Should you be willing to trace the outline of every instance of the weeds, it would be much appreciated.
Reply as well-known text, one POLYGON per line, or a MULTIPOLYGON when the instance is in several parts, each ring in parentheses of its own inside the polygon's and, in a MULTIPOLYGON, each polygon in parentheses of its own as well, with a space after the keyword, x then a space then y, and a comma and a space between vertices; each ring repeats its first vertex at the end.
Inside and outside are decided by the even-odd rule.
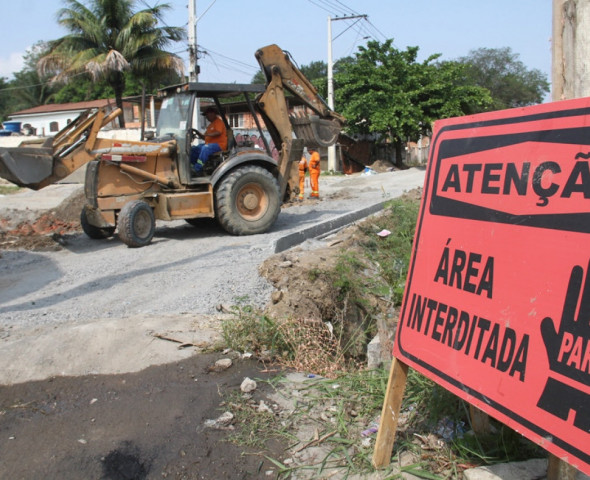
POLYGON ((222 321, 222 335, 226 345, 233 350, 244 352, 251 352, 261 355, 268 356, 268 352, 278 357, 283 357, 291 355, 288 344, 285 341, 279 329, 278 323, 249 306, 235 306, 231 308, 232 318, 222 321))
POLYGON ((0 195, 4 195, 11 194, 19 192, 21 188, 15 185, 0 185, 0 195))
POLYGON ((403 297, 410 258, 419 207, 419 202, 405 197, 401 197, 388 203, 384 214, 361 226, 361 230, 365 235, 365 239, 362 243, 364 249, 370 259, 380 267, 380 273, 385 283, 389 285, 393 294, 394 305, 400 305, 403 297), (392 234, 384 238, 375 238, 375 232, 383 229, 390 230, 392 234))
POLYGON ((277 322, 250 307, 233 307, 232 312, 234 316, 222 322, 222 333, 225 343, 230 348, 241 352, 251 351, 262 357, 270 358, 284 367, 330 376, 346 369, 347 363, 340 337, 336 335, 331 324, 311 319, 287 319, 277 322))
POLYGON ((234 416, 235 422, 239 427, 232 432, 229 436, 229 440, 237 444, 252 447, 259 448, 266 447, 268 442, 274 440, 292 442, 294 438, 286 426, 281 423, 279 417, 272 411, 258 409, 258 405, 254 401, 238 392, 233 392, 225 401, 225 406, 230 409, 234 416))

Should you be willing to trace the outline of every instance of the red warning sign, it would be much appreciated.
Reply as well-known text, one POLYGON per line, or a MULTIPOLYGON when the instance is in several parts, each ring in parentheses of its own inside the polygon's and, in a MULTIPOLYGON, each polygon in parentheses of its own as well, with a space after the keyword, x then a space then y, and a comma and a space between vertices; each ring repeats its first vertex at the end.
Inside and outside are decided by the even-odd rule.
POLYGON ((590 98, 445 120, 436 123, 404 300, 394 348, 395 356, 449 390, 518 431, 589 475, 590 470, 590 98))

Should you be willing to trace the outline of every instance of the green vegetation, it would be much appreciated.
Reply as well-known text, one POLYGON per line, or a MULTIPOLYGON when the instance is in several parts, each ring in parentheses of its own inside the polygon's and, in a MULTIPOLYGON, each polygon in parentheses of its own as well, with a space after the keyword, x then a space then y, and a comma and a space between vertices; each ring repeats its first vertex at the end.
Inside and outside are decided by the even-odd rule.
POLYGON ((487 89, 473 85, 468 85, 463 82, 465 67, 457 62, 434 63, 440 55, 434 55, 422 62, 417 62, 419 47, 409 47, 403 51, 393 47, 393 39, 382 42, 370 41, 356 53, 354 61, 343 65, 342 71, 334 76, 336 109, 347 118, 350 131, 354 133, 375 134, 383 141, 391 141, 395 147, 397 166, 402 167, 402 148, 408 138, 417 139, 420 134, 430 134, 434 120, 460 115, 488 107, 492 103, 487 89))
MULTIPOLYGON (((421 62, 417 61, 419 48, 411 46, 402 51, 393 46, 393 38, 384 42, 370 41, 352 56, 339 59, 334 64, 335 109, 348 119, 347 133, 374 134, 380 142, 392 141, 395 145, 397 165, 401 168, 402 146, 408 139, 415 141, 422 135, 431 135, 434 120, 450 117, 541 103, 550 89, 546 74, 536 69, 528 69, 508 47, 495 49, 481 48, 470 52, 468 56, 449 61, 439 61, 440 54, 433 55, 421 62)), ((327 64, 317 60, 300 68, 323 96, 327 96, 327 64)), ((264 75, 259 71, 253 78, 253 83, 264 83, 264 75)))
POLYGON ((379 266, 382 278, 392 290, 394 305, 401 305, 407 275, 407 271, 410 260, 416 222, 417 221, 419 205, 418 201, 407 198, 400 198, 389 202, 387 213, 370 222, 360 225, 360 229, 365 235, 365 239, 362 243, 363 249, 367 256, 379 266), (375 238, 374 232, 382 229, 389 230, 393 234, 383 238, 375 238))
POLYGON ((7 184, 9 185, 0 185, 0 195, 4 195, 16 193, 21 190, 21 189, 22 188, 12 184, 7 184))
POLYGON ((545 74, 536 69, 530 70, 518 59, 519 55, 512 52, 508 46, 504 48, 481 48, 470 52, 468 56, 460 58, 459 61, 466 66, 465 84, 481 86, 489 90, 492 100, 491 110, 496 110, 527 106, 543 102, 545 94, 549 93, 550 87, 545 74))
POLYGON ((229 440, 237 444, 249 447, 262 448, 267 446, 268 442, 273 440, 293 442, 294 438, 286 424, 281 422, 272 410, 268 409, 258 409, 259 404, 244 396, 236 392, 229 395, 224 401, 223 408, 230 410, 234 416, 235 424, 240 427, 230 434, 229 440))
POLYGON ((268 352, 276 357, 282 358, 292 355, 286 342, 280 332, 278 323, 249 306, 236 306, 232 307, 232 317, 222 322, 222 335, 226 346, 234 350, 242 352, 252 352, 258 355, 262 355, 268 352))

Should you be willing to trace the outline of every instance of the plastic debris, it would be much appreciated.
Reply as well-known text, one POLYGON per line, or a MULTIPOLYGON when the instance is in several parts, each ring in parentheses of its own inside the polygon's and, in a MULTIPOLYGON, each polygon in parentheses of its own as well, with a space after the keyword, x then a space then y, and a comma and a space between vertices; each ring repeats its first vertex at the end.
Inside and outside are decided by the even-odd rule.
POLYGON ((366 429, 361 432, 361 436, 366 437, 370 436, 378 432, 380 420, 380 416, 375 419, 375 420, 371 422, 367 429, 366 429))
POLYGON ((377 174, 377 172, 369 167, 365 167, 362 174, 361 174, 362 176, 375 175, 377 174))
POLYGON ((385 229, 384 229, 379 232, 376 234, 380 237, 384 238, 390 235, 392 233, 389 230, 385 229))
POLYGON ((438 436, 442 438, 446 441, 450 441, 456 438, 462 438, 465 432, 465 426, 464 422, 457 422, 447 417, 445 417, 439 421, 436 427, 435 432, 438 436))
POLYGON ((377 175, 377 172, 371 168, 369 167, 365 167, 365 168, 361 174, 362 175, 377 175))

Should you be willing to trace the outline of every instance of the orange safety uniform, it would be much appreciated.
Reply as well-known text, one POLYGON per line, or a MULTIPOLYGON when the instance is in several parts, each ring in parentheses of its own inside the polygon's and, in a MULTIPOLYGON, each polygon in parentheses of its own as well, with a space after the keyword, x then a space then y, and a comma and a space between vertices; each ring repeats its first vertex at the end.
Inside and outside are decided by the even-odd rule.
POLYGON ((304 155, 302 157, 299 163, 299 196, 298 194, 299 199, 303 199, 304 197, 305 174, 305 173, 307 169, 307 161, 304 155))
POLYGON ((309 163, 310 180, 311 188, 311 192, 310 197, 319 198, 319 186, 320 164, 320 154, 316 151, 312 151, 309 163))
POLYGON ((226 128, 221 118, 218 115, 207 127, 204 134, 205 140, 205 144, 216 143, 220 146, 221 150, 227 150, 228 140, 226 128), (210 135, 215 133, 219 133, 219 135, 215 136, 210 135))

